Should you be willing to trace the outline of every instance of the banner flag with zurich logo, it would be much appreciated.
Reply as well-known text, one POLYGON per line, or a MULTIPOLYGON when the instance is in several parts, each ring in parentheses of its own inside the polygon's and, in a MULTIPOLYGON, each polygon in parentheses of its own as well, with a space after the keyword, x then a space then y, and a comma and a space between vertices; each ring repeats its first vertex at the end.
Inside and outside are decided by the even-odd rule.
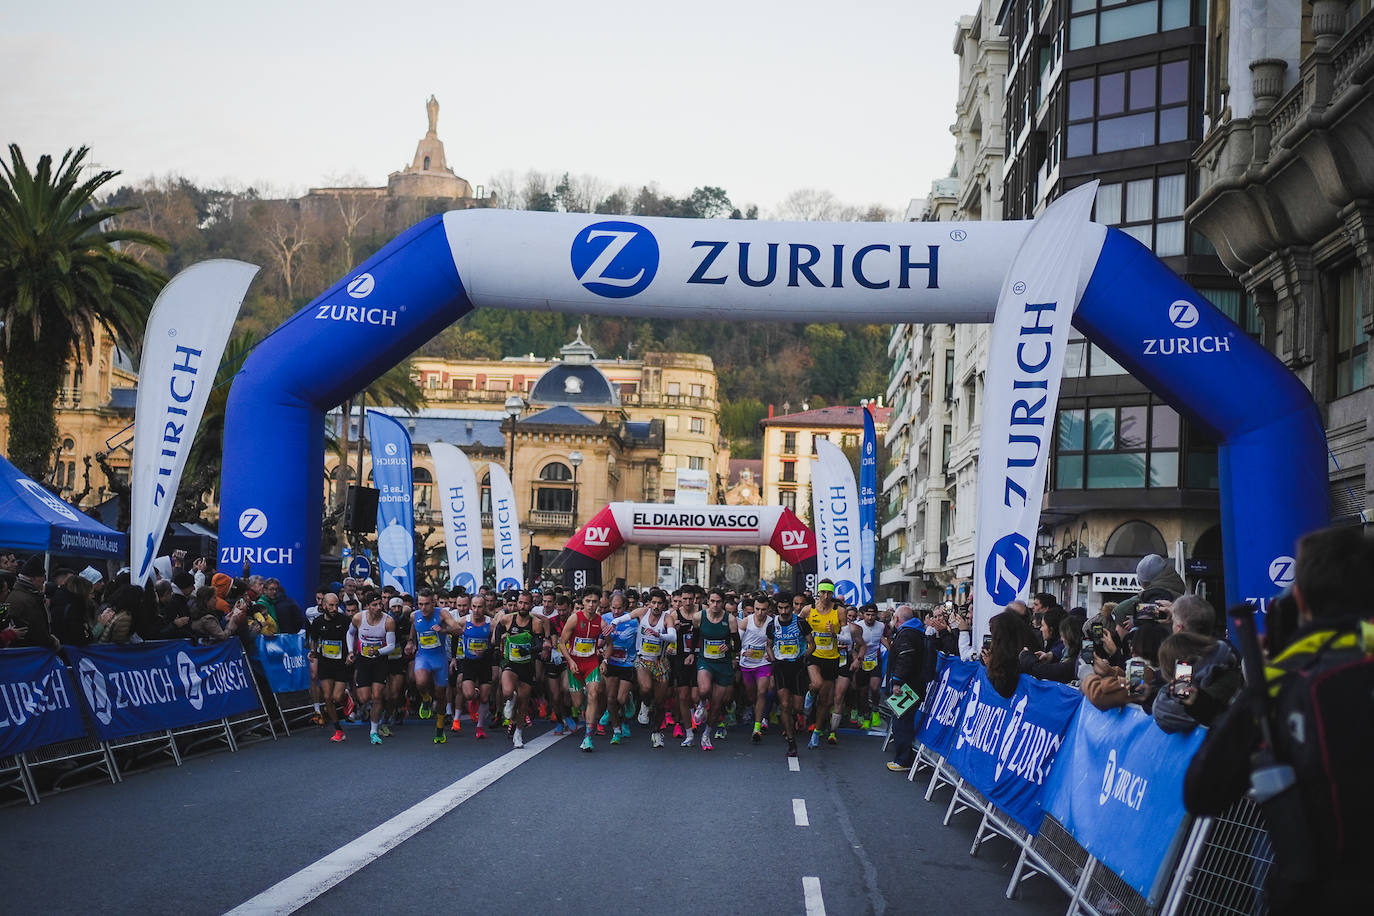
POLYGON ((988 621, 1011 601, 1028 599, 1058 395, 1073 313, 1090 277, 1105 238, 1105 228, 1089 222, 1097 183, 1092 181, 1061 196, 1038 217, 1020 247, 1004 281, 990 335, 978 465, 976 517, 976 560, 973 572, 975 644, 988 632, 988 621))
POLYGON ((817 517, 817 529, 822 551, 828 555, 826 576, 832 579, 836 592, 850 607, 859 604, 860 588, 859 497, 853 469, 843 451, 828 439, 819 437, 814 440, 817 454, 816 464, 821 470, 819 482, 813 477, 813 504, 820 507, 817 517))
POLYGON ((86 732, 68 672, 56 653, 49 649, 30 647, 3 650, 0 654, 0 758, 20 753, 29 749, 81 736, 86 732))
POLYGON ((521 555, 520 531, 513 485, 505 469, 496 462, 488 463, 490 490, 492 527, 496 573, 496 588, 500 592, 510 589, 520 589, 524 587, 524 570, 521 555))
POLYGON ((873 602, 875 577, 877 534, 877 451, 876 434, 871 403, 863 408, 864 427, 861 447, 859 481, 859 515, 861 554, 860 567, 860 605, 873 602))
POLYGON ((378 489, 377 538, 382 586, 391 585, 403 593, 414 593, 417 589, 414 558, 413 475, 410 437, 404 424, 395 418, 375 410, 369 410, 367 415, 374 485, 378 489))
POLYGON ((429 445, 435 466, 436 496, 440 503, 448 564, 449 588, 462 586, 468 594, 475 594, 483 581, 481 506, 476 476, 470 461, 460 449, 449 443, 434 442, 429 445))

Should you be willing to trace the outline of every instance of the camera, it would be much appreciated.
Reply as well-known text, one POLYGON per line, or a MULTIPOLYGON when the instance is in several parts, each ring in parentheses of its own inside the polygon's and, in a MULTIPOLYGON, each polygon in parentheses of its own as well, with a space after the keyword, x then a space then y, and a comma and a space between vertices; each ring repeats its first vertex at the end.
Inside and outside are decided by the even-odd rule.
POLYGON ((990 634, 984 634, 982 638, 982 651, 989 651, 992 643, 992 638, 990 634))
POLYGON ((1193 666, 1191 661, 1179 660, 1175 666, 1175 677, 1170 686, 1171 695, 1180 699, 1193 685, 1193 666))
POLYGON ((1146 659, 1137 656, 1127 660, 1125 669, 1128 693, 1133 697, 1143 697, 1146 692, 1147 686, 1145 678, 1148 668, 1146 659))

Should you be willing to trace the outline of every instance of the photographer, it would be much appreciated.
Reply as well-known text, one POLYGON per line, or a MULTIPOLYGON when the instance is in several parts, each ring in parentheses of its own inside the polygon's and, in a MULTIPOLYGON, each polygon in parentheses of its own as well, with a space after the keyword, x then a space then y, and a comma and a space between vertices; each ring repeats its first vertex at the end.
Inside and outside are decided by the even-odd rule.
POLYGON ((1093 662, 1093 670, 1081 679, 1080 691, 1097 709, 1106 710, 1136 703, 1148 714, 1158 699, 1163 682, 1159 670, 1159 651, 1168 636, 1166 628, 1147 611, 1134 621, 1135 625, 1122 644, 1130 651, 1122 666, 1115 666, 1099 655, 1093 662))
POLYGON ((1153 711, 1155 722, 1164 732, 1177 733, 1190 731, 1198 725, 1209 725, 1230 702, 1243 684, 1238 655, 1229 643, 1204 635, 1184 631, 1171 635, 1160 649, 1160 666, 1170 689, 1156 701, 1153 711), (1188 673, 1180 677, 1177 668, 1185 663, 1188 673))

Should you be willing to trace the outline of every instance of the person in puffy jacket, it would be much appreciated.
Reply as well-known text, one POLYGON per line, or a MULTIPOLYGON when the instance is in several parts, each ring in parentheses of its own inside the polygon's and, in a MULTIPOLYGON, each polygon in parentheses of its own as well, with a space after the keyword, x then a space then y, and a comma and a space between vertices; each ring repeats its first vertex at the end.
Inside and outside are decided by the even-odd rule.
POLYGON ((1170 687, 1156 697, 1152 713, 1156 723, 1163 731, 1170 733, 1188 732, 1198 725, 1210 725, 1226 708, 1244 683, 1239 656, 1228 642, 1189 632, 1179 632, 1170 636, 1160 648, 1159 655, 1161 673, 1170 687), (1177 683, 1177 663, 1188 660, 1192 665, 1191 682, 1177 683))
POLYGON ((214 608, 220 615, 229 615, 232 609, 229 600, 230 591, 233 585, 233 578, 225 573, 217 572, 211 577, 211 585, 215 594, 214 608))

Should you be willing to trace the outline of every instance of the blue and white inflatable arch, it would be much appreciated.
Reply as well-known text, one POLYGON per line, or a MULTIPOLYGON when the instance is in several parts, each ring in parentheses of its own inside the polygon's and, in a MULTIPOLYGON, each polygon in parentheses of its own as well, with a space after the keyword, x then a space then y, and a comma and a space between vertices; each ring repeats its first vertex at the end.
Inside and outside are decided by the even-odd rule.
MULTIPOLYGON (((255 572, 278 576, 291 595, 308 595, 315 586, 322 528, 325 412, 366 386, 452 322, 478 307, 655 317, 874 323, 991 321, 1031 222, 915 223, 813 223, 635 218, 491 210, 464 210, 433 217, 411 228, 289 320, 253 352, 236 378, 227 409, 221 495, 220 566, 228 572, 250 561, 255 572)), ((1074 321, 1082 333, 1219 443, 1227 601, 1268 597, 1289 581, 1297 538, 1327 522, 1325 441, 1319 415, 1306 389, 1292 373, 1128 235, 1096 228, 1074 321)), ((1009 588, 1024 593, 1030 576, 1029 557, 1011 567, 1009 588)), ((992 565, 980 537, 980 560, 992 565)), ((1048 439, 1035 460, 1047 461, 1048 439)))

